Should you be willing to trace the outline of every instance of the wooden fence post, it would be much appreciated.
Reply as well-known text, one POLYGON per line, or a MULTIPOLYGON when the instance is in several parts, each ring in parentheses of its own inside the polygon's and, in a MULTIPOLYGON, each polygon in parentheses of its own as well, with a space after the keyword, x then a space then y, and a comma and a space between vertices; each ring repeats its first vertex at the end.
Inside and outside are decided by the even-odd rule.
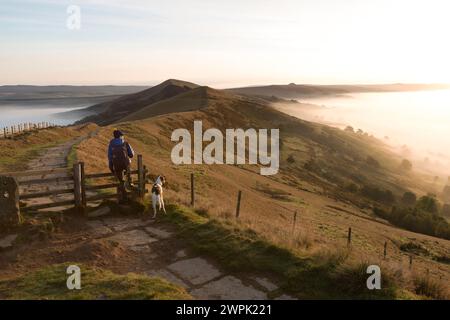
POLYGON ((237 203, 236 212, 236 218, 239 218, 240 212, 240 207, 241 199, 242 191, 239 190, 238 193, 237 203))
POLYGON ((384 259, 386 259, 387 255, 387 241, 385 241, 384 246, 384 259))
POLYGON ((352 230, 350 226, 348 230, 347 246, 351 246, 351 242, 352 230))
POLYGON ((75 207, 79 209, 80 208, 82 207, 82 200, 81 181, 81 167, 79 163, 75 163, 73 166, 73 170, 74 188, 74 195, 75 207))
POLYGON ((145 194, 144 175, 144 171, 142 155, 138 155, 138 193, 140 198, 143 199, 145 194))
POLYGON ((194 186, 195 188, 194 181, 194 175, 192 172, 190 177, 191 183, 191 206, 194 207, 195 203, 195 191, 194 186))
POLYGON ((85 166, 84 162, 80 162, 80 166, 81 186, 81 202, 83 209, 86 208, 87 202, 86 195, 86 191, 85 166))
POLYGON ((147 179, 147 175, 148 171, 146 166, 144 164, 143 169, 143 194, 142 198, 144 198, 146 193, 147 193, 146 187, 147 179))

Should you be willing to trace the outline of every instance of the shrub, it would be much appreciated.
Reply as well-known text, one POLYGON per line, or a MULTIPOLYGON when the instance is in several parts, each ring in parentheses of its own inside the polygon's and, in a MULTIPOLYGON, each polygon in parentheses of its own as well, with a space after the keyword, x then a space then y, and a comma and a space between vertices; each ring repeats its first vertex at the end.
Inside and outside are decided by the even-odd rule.
POLYGON ((361 194, 366 197, 375 201, 381 202, 382 203, 391 204, 395 201, 395 197, 392 192, 393 191, 387 190, 383 190, 377 187, 369 186, 365 185, 361 190, 361 194))
POLYGON ((431 279, 427 276, 416 276, 413 280, 414 285, 414 289, 417 294, 425 296, 434 299, 442 300, 446 300, 448 296, 445 288, 442 283, 435 281, 431 279))
POLYGON ((411 231, 417 232, 450 240, 450 225, 444 218, 426 211, 416 208, 398 208, 394 206, 390 213, 387 212, 379 208, 374 208, 374 214, 383 218, 395 225, 411 231))
POLYGON ((433 196, 422 196, 418 201, 416 205, 416 208, 434 214, 438 214, 439 210, 439 204, 435 197, 433 196))
POLYGON ((401 201, 403 205, 409 207, 413 207, 416 205, 417 197, 414 193, 408 191, 406 192, 405 192, 403 196, 401 201))
POLYGON ((349 132, 354 133, 355 132, 353 127, 351 126, 347 126, 345 129, 346 132, 349 132))

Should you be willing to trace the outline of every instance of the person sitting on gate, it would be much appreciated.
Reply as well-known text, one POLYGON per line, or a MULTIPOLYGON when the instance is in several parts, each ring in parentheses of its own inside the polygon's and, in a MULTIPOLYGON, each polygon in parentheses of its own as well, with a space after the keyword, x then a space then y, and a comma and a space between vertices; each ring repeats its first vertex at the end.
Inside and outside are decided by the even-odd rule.
POLYGON ((130 144, 124 140, 124 134, 119 130, 114 130, 113 134, 114 138, 109 142, 108 152, 109 168, 115 175, 119 181, 119 190, 122 194, 122 199, 125 200, 125 188, 130 189, 134 186, 133 185, 131 179, 130 168, 131 160, 134 156, 134 151, 130 144), (126 181, 124 181, 124 172, 126 176, 126 181))

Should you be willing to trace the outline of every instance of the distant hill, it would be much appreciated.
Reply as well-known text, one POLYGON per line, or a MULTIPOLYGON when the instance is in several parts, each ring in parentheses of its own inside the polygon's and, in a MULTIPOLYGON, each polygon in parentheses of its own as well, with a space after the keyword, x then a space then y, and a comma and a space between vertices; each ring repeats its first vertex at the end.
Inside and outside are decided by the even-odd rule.
POLYGON ((165 100, 199 87, 199 86, 193 83, 173 79, 169 79, 158 85, 136 93, 125 95, 113 100, 98 104, 85 109, 84 111, 95 114, 79 121, 78 123, 94 122, 101 125, 107 125, 119 121, 132 114, 157 102, 165 100))
POLYGON ((315 96, 338 95, 354 93, 371 92, 391 92, 412 91, 429 90, 446 89, 450 88, 450 85, 442 84, 384 84, 362 85, 308 85, 291 83, 287 85, 277 85, 259 86, 232 88, 227 90, 239 94, 265 96, 273 96, 292 99, 295 98, 300 98, 304 96, 315 96))
POLYGON ((128 94, 144 90, 149 87, 143 86, 74 86, 60 85, 44 86, 22 85, 6 85, 4 86, 0 86, 0 101, 32 100, 41 99, 83 98, 114 96, 128 94))
POLYGON ((213 105, 216 103, 222 103, 230 99, 234 96, 233 94, 203 86, 196 88, 162 101, 157 102, 139 110, 122 119, 121 121, 139 120, 155 116, 164 114, 181 112, 192 111, 208 107, 213 105))

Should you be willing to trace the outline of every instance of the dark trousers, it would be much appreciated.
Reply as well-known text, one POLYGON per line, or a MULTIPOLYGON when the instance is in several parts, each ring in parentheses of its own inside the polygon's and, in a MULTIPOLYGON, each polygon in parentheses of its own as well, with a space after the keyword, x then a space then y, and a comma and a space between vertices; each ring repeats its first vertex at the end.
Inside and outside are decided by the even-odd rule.
POLYGON ((114 171, 114 173, 119 183, 117 190, 119 202, 128 200, 125 185, 125 178, 128 183, 131 183, 131 177, 130 168, 129 166, 124 170, 120 170, 114 171))

